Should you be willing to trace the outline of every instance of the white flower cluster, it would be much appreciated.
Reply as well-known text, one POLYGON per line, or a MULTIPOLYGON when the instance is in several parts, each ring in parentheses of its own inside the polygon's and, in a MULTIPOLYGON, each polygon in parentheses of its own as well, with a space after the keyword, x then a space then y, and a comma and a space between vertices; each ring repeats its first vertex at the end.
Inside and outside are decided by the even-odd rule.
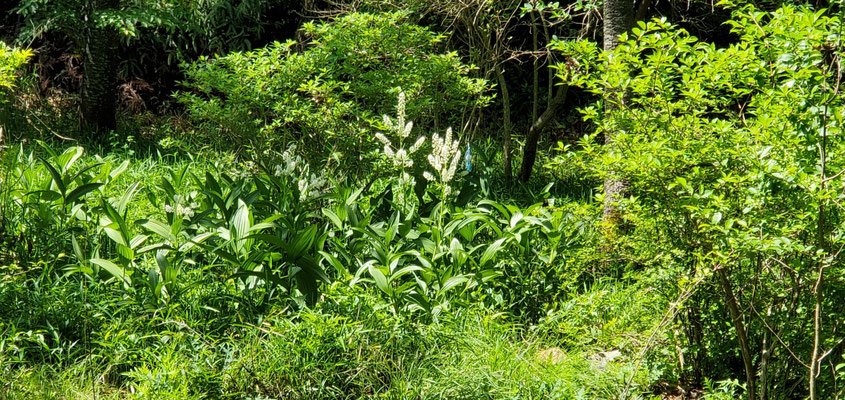
MULTIPOLYGON (((169 214, 174 213, 178 216, 183 216, 190 219, 195 216, 194 209, 200 206, 195 202, 187 200, 183 195, 177 194, 173 196, 173 203, 175 204, 175 208, 172 204, 165 204, 164 211, 169 214)), ((196 196, 196 192, 192 192, 192 193, 189 197, 193 198, 196 196)))
MULTIPOLYGON (((452 139, 452 128, 446 130, 445 136, 441 138, 437 133, 433 134, 432 139, 432 153, 427 156, 429 163, 439 176, 441 183, 445 185, 453 179, 460 163, 461 155, 459 149, 459 139, 452 139)), ((428 180, 433 181, 438 178, 430 172, 426 171, 423 176, 428 180)), ((447 184, 446 190, 448 195, 449 188, 447 184)))
POLYGON ((275 175, 288 177, 295 181, 300 194, 300 201, 304 201, 318 197, 328 186, 328 182, 322 174, 318 175, 310 172, 310 165, 299 156, 295 154, 296 149, 296 145, 291 145, 282 155, 282 164, 275 166, 275 175))
POLYGON ((392 160, 393 164, 398 167, 407 168, 413 166, 413 161, 410 156, 412 154, 416 152, 422 145, 426 141, 424 136, 419 137, 415 143, 407 150, 400 148, 394 151, 390 140, 381 133, 377 133, 375 136, 384 146, 383 150, 385 155, 392 160))
MULTIPOLYGON (((402 169, 398 182, 399 190, 393 190, 399 197, 400 203, 404 197, 404 189, 414 185, 414 179, 407 171, 414 163, 411 155, 418 151, 426 141, 426 136, 420 136, 408 150, 403 147, 404 140, 409 138, 414 123, 405 121, 405 107, 406 97, 404 93, 400 91, 397 108, 397 117, 395 122, 388 116, 383 116, 383 121, 390 134, 398 137, 399 145, 395 147, 390 139, 385 134, 377 133, 374 137, 383 144, 383 154, 392 161, 393 165, 402 169)), ((448 195, 451 190, 448 183, 453 180, 457 172, 462 156, 459 148, 460 140, 453 137, 452 129, 448 128, 443 138, 436 133, 431 136, 432 144, 432 152, 426 157, 434 171, 424 171, 423 176, 427 181, 437 181, 442 185, 443 195, 448 195)))
POLYGON ((402 168, 408 168, 413 166, 413 161, 410 156, 422 147, 426 138, 423 136, 419 137, 413 145, 407 150, 402 147, 403 142, 410 134, 413 127, 413 122, 409 121, 406 124, 405 117, 405 107, 406 97, 404 92, 400 92, 397 107, 397 120, 395 123, 386 115, 383 116, 383 121, 388 130, 397 134, 400 144, 395 151, 391 140, 381 133, 376 133, 375 137, 384 145, 383 150, 384 154, 392 161, 395 166, 402 168))
POLYGON ((395 124, 393 122, 387 115, 383 115, 383 121, 386 127, 391 131, 395 131, 403 138, 407 138, 409 135, 413 126, 413 122, 406 122, 405 119, 406 96, 404 92, 400 92, 398 97, 397 112, 397 120, 395 124))
POLYGON ((415 164, 411 156, 415 153, 422 147, 426 140, 426 136, 421 136, 407 149, 404 147, 405 141, 410 135, 413 128, 413 122, 409 121, 406 122, 405 116, 406 96, 404 92, 400 92, 398 98, 396 122, 386 115, 383 116, 383 122, 390 136, 394 136, 398 137, 398 144, 395 148, 392 140, 382 133, 376 133, 375 138, 383 144, 383 152, 386 157, 391 160, 394 166, 402 170, 399 178, 396 182, 394 188, 395 199, 397 203, 409 207, 406 203, 406 192, 414 186, 415 180, 407 171, 415 164))
POLYGON ((304 176, 300 179, 297 182, 300 195, 300 202, 319 197, 327 187, 327 180, 323 177, 312 173, 308 176, 304 176))

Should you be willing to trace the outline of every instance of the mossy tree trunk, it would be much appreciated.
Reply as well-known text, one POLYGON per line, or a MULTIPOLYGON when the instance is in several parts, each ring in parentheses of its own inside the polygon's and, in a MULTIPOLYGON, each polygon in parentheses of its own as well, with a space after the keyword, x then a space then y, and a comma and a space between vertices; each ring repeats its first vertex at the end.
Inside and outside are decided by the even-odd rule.
POLYGON ((497 69, 497 79, 501 93, 503 112, 503 160, 505 171, 505 175, 509 183, 512 181, 511 141, 512 128, 511 117, 510 100, 507 82, 504 76, 504 68, 500 65, 496 67, 497 69))
POLYGON ((82 123, 81 127, 86 131, 95 135, 95 140, 103 140, 106 134, 116 128, 116 80, 118 59, 117 54, 119 42, 118 31, 112 26, 101 26, 95 20, 99 12, 120 7, 119 0, 91 0, 87 2, 88 9, 85 15, 87 26, 84 36, 83 61, 84 71, 81 94, 82 99, 81 114, 82 123))
MULTIPOLYGON (((633 0, 605 0, 603 18, 603 50, 612 52, 619 44, 619 36, 631 29, 633 22, 633 0)), ((603 220, 606 229, 610 232, 616 231, 620 224, 622 219, 617 204, 624 195, 627 188, 627 183, 615 173, 611 172, 610 176, 604 181, 604 193, 603 220)), ((605 104, 606 110, 611 110, 621 103, 623 94, 618 91, 611 91, 606 94, 605 104)), ((610 147, 611 152, 614 141, 617 132, 609 131, 605 133, 605 145, 610 147)))

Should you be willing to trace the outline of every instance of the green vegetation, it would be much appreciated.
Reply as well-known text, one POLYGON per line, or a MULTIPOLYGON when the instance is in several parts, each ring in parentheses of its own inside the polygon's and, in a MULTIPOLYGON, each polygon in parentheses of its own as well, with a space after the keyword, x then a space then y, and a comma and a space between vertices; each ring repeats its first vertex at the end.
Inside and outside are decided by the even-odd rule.
POLYGON ((32 53, 29 51, 11 48, 4 43, 0 43, 0 87, 6 89, 13 87, 18 77, 17 76, 21 68, 28 60, 32 53))
POLYGON ((437 54, 434 47, 443 37, 409 22, 405 13, 375 14, 353 13, 332 22, 308 23, 301 28, 311 41, 302 52, 294 51, 297 42, 276 43, 247 53, 235 53, 209 61, 203 58, 187 66, 188 90, 177 96, 194 120, 201 122, 197 133, 204 144, 243 143, 254 142, 252 147, 260 149, 267 145, 283 148, 285 143, 298 142, 312 160, 326 159, 325 149, 329 149, 344 167, 360 162, 361 150, 371 148, 373 140, 371 130, 378 127, 382 115, 392 111, 399 88, 413 100, 408 103, 408 111, 420 128, 455 126, 461 123, 461 112, 486 105, 487 97, 482 95, 488 86, 481 80, 467 77, 470 68, 462 64, 455 53, 437 54))
POLYGON ((19 2, 0 26, 10 45, 0 42, 0 365, 0 399, 685 399, 837 399, 845 395, 845 270, 842 266, 844 183, 842 6, 721 4, 691 24, 688 18, 704 6, 693 1, 685 11, 663 4, 613 2, 606 24, 636 21, 617 39, 596 37, 601 4, 528 1, 407 2, 403 7, 381 0, 294 3, 65 0, 19 2))

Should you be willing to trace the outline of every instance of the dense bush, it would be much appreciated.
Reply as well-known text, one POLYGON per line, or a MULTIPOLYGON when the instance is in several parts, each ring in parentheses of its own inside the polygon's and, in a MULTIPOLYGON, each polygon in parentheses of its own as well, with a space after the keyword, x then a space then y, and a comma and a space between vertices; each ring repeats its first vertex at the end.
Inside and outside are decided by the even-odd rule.
MULTIPOLYGON (((565 256, 582 233, 569 210, 535 206, 524 209, 487 200, 455 206, 456 194, 436 198, 458 181, 442 181, 442 169, 434 172, 441 181, 430 189, 434 205, 418 211, 412 198, 406 204, 382 194, 322 186, 315 170, 288 152, 279 168, 240 169, 240 176, 229 175, 233 166, 193 164, 152 172, 147 166, 86 157, 78 146, 57 154, 49 148, 37 149, 42 157, 18 147, 2 164, 9 183, 0 192, 4 210, 13 210, 1 255, 8 272, 0 282, 4 352, 0 356, 0 374, 17 382, 35 382, 40 373, 17 368, 36 361, 59 367, 89 359, 105 382, 131 391, 141 398, 186 398, 223 393, 247 393, 302 398, 331 397, 350 392, 365 396, 387 393, 416 398, 477 397, 490 390, 505 395, 529 391, 528 399, 587 392, 601 395, 620 392, 620 386, 607 386, 634 372, 628 363, 614 364, 590 378, 594 365, 575 343, 561 340, 573 357, 536 377, 535 354, 544 346, 532 339, 522 346, 511 344, 518 331, 487 321, 448 333, 424 322, 461 320, 500 311, 534 321, 557 296, 559 285, 580 274, 566 269, 565 256), (521 379, 501 378, 489 383, 485 375, 505 367, 521 379), (457 365, 476 370, 471 376, 439 372, 457 365), (477 346, 488 346, 489 357, 476 357, 477 346), (515 366, 501 361, 513 355, 522 358, 515 366), (314 369, 323 373, 301 376, 301 369, 314 369), (53 248, 69 249, 56 257, 53 248), (425 344, 430 352, 414 352, 425 344), (145 180, 134 180, 142 170, 145 180)), ((565 318, 558 314, 573 332, 595 323, 592 319, 565 318)), ((636 392, 644 389, 648 369, 637 371, 636 392)), ((606 344, 628 348, 628 343, 616 339, 587 350, 598 351, 606 344)), ((544 335, 563 338, 547 321, 544 335)), ((0 391, 14 397, 17 383, 0 391)), ((80 390, 46 385, 44 391, 80 390)), ((388 175, 380 188, 400 178, 388 175)))
POLYGON ((616 251, 634 265, 652 269, 651 276, 661 277, 666 298, 683 303, 678 321, 686 354, 677 353, 682 375, 734 376, 745 372, 750 396, 756 387, 765 398, 789 398, 799 379, 828 394, 836 388, 835 365, 841 362, 839 323, 842 319, 843 272, 841 268, 843 190, 840 175, 843 164, 841 70, 829 51, 837 47, 841 19, 791 6, 771 13, 741 9, 730 24, 742 42, 722 49, 702 42, 662 20, 638 24, 614 53, 600 55, 592 45, 565 44, 583 63, 568 76, 570 82, 598 93, 625 93, 617 97, 607 97, 603 114, 599 105, 582 110, 599 128, 595 135, 617 132, 612 146, 598 146, 593 135, 581 141, 588 161, 582 165, 599 179, 621 179, 628 183, 629 197, 622 201, 628 231, 616 240, 616 251), (818 360, 831 356, 831 363, 819 365, 818 360))
POLYGON ((460 126, 463 112, 485 105, 487 85, 482 81, 466 77, 469 70, 454 53, 439 53, 437 45, 440 37, 424 28, 406 23, 403 13, 383 14, 351 14, 329 22, 307 24, 302 28, 310 39, 308 43, 278 43, 246 53, 234 53, 210 60, 204 59, 186 66, 188 90, 178 95, 192 117, 202 124, 196 133, 215 144, 252 143, 260 150, 264 144, 279 147, 296 140, 316 162, 331 155, 347 166, 357 163, 373 149, 374 139, 370 131, 379 127, 380 115, 390 113, 399 90, 408 95, 407 113, 424 129, 460 126))

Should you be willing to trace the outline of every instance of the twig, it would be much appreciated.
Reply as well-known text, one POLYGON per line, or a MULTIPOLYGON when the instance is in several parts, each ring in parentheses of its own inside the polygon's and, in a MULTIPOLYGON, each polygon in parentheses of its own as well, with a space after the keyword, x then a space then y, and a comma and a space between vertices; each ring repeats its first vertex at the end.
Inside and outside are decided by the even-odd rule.
POLYGON ((756 309, 752 304, 750 308, 753 312, 758 317, 765 327, 778 341, 788 352, 797 362, 806 368, 810 367, 805 363, 787 346, 778 333, 773 330, 763 317, 756 309))

